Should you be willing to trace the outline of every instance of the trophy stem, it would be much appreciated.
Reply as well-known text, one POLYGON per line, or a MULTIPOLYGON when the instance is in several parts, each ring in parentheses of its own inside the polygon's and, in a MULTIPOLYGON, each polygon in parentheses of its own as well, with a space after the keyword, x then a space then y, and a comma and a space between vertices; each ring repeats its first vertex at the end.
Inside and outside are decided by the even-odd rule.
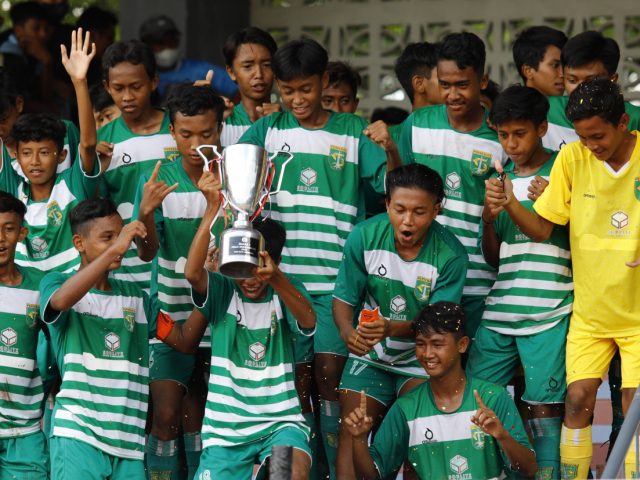
POLYGON ((244 212, 237 212, 237 219, 234 221, 233 226, 235 228, 251 228, 250 218, 248 214, 244 212))

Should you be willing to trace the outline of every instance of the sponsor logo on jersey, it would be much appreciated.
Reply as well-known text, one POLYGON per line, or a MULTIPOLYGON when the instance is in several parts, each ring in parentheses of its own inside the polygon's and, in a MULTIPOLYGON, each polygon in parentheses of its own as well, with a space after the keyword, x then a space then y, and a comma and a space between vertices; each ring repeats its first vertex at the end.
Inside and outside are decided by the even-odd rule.
POLYGON ((473 448, 479 450, 483 449, 485 445, 485 434, 481 428, 476 425, 471 425, 471 440, 473 448))
POLYGON ((32 329, 35 328, 36 324, 39 314, 39 304, 26 304, 26 313, 25 318, 27 326, 32 329))
POLYGON ((53 201, 47 205, 47 218, 49 224, 57 227, 61 225, 63 218, 63 214, 57 202, 58 201, 53 201))
POLYGON ((286 152, 290 152, 291 148, 289 144, 285 142, 282 146, 281 145, 280 151, 286 152))
POLYGON ((199 475, 198 480, 211 480, 211 474, 210 470, 206 469, 199 475))
POLYGON ((122 157, 122 163, 126 164, 130 164, 132 161, 132 156, 125 152, 123 152, 122 157))
POLYGON ((113 358, 124 358, 124 353, 118 351, 121 345, 120 336, 113 332, 109 332, 104 338, 104 344, 107 349, 103 351, 103 356, 113 358))
POLYGON ((471 174, 478 176, 485 175, 488 171, 491 164, 492 156, 490 153, 485 152, 478 150, 473 150, 471 159, 470 164, 471 174))
POLYGON ((172 162, 173 162, 178 159, 180 155, 179 150, 175 147, 165 147, 164 150, 164 154, 166 159, 172 162))
POLYGON ((390 309, 393 313, 398 314, 400 314, 404 312, 406 308, 406 302, 405 298, 400 295, 397 295, 391 299, 390 305, 390 309))
POLYGON ((19 349, 14 347, 18 340, 18 334, 13 328, 9 327, 3 330, 0 334, 0 342, 3 344, 0 347, 0 352, 16 354, 19 353, 19 349))
POLYGON ((48 248, 48 244, 45 239, 39 237, 35 237, 30 240, 30 242, 33 252, 33 258, 45 258, 49 255, 48 248))
POLYGON ((608 236, 631 236, 631 231, 625 227, 629 227, 629 218, 625 211, 619 210, 612 214, 610 219, 610 223, 616 230, 608 230, 608 236))
POLYGON ((548 388, 546 388, 546 392, 550 393, 551 392, 557 392, 559 388, 560 382, 554 378, 550 376, 548 383, 548 388))
POLYGON ((634 183, 634 190, 635 196, 637 200, 640 200, 640 177, 636 177, 634 183))
POLYGON ((302 185, 297 185, 297 191, 302 192, 318 193, 318 187, 314 186, 317 181, 317 172, 313 168, 307 167, 301 171, 299 180, 302 185))
POLYGON ((387 273, 387 268, 381 263, 377 271, 378 276, 382 277, 386 277, 387 273))
POLYGON ((416 283, 414 289, 414 294, 417 299, 421 302, 425 302, 429 299, 431 290, 432 284, 431 278, 421 276, 417 276, 416 283))
POLYGON ((123 307, 123 319, 125 327, 129 332, 133 332, 135 323, 136 309, 132 308, 123 307))
POLYGON ((337 170, 344 168, 346 161, 347 149, 343 147, 331 145, 330 147, 329 160, 330 167, 337 170))
POLYGON ((427 427, 425 430, 424 437, 425 435, 425 440, 422 442, 423 444, 427 443, 431 443, 437 441, 434 437, 434 433, 431 429, 427 427))
POLYGON ((454 473, 456 475, 449 475, 449 480, 456 480, 471 479, 471 474, 463 475, 469 468, 468 461, 466 457, 459 455, 457 455, 450 459, 450 468, 454 473))
POLYGON ((451 172, 446 176, 445 180, 446 192, 447 196, 457 198, 462 198, 461 183, 461 179, 460 175, 456 172, 451 172))
POLYGON ((263 344, 259 342, 255 342, 249 346, 249 355, 255 362, 262 360, 264 357, 266 352, 266 348, 263 344))

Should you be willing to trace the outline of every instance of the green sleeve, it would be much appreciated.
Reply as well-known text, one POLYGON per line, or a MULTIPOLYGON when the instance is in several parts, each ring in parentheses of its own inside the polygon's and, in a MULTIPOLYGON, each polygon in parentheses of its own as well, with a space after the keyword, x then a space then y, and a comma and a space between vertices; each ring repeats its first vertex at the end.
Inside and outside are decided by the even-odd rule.
POLYGON ((409 115, 401 125, 401 129, 399 139, 398 148, 401 160, 402 160, 403 164, 410 164, 415 163, 412 144, 412 135, 414 114, 409 115))
POLYGON ((360 305, 365 294, 368 274, 364 260, 364 247, 362 235, 360 226, 356 226, 349 235, 346 241, 343 253, 343 257, 336 281, 333 297, 353 306, 360 305))
MULTIPOLYGON (((281 308, 292 333, 296 334, 300 334, 304 336, 312 336, 315 332, 315 328, 301 328, 298 323, 296 318, 291 313, 286 306, 284 302, 280 299, 281 308)), ((311 297, 301 281, 300 281, 293 276, 286 275, 287 278, 296 289, 307 301, 312 302, 311 297)))
POLYGON ((386 153, 381 147, 374 143, 365 135, 361 134, 359 139, 358 152, 358 159, 360 175, 361 180, 370 184, 372 189, 380 195, 384 195, 385 191, 385 179, 387 163, 386 153))
POLYGON ((628 128, 629 131, 640 130, 640 107, 630 103, 631 102, 625 102, 625 110, 629 117, 629 121, 628 128))
POLYGON ((63 329, 66 322, 66 312, 59 312, 49 307, 49 301, 54 294, 64 283, 70 276, 59 272, 52 272, 45 275, 40 283, 40 294, 41 298, 40 307, 40 316, 45 323, 49 326, 50 330, 59 329, 63 329))
POLYGON ((216 321, 222 319, 226 311, 233 294, 233 281, 216 272, 208 272, 208 283, 206 296, 200 295, 192 289, 192 299, 196 307, 207 319, 209 323, 213 325, 216 321))
POLYGON ((0 138, 2 160, 2 164, 0 168, 0 190, 4 191, 11 194, 16 197, 18 196, 18 190, 20 185, 23 181, 22 177, 16 172, 11 163, 11 159, 9 154, 0 138))
MULTIPOLYGON (((148 175, 142 175, 137 185, 133 210, 131 218, 134 219, 138 219, 140 208, 140 204, 143 195, 144 185, 148 180, 148 175)), ((164 240, 164 232, 163 228, 164 224, 164 219, 161 207, 154 210, 154 221, 156 228, 156 233, 160 244, 162 244, 164 240)))
POLYGON ((369 447, 369 451, 372 457, 381 478, 385 478, 393 473, 400 467, 407 457, 410 434, 406 418, 397 401, 389 410, 384 419, 374 438, 373 444, 369 447))
MULTIPOLYGON (((460 244, 460 248, 447 260, 439 271, 435 287, 432 291, 428 302, 431 304, 441 301, 446 301, 460 303, 461 301, 465 280, 467 275, 468 261, 468 255, 460 244)), ((452 234, 452 241, 456 240, 452 234)))
POLYGON ((58 174, 62 179, 66 181, 69 188, 76 198, 83 200, 95 198, 98 192, 100 181, 100 162, 96 152, 96 158, 94 164, 94 168, 92 172, 84 172, 79 152, 69 168, 58 174))
POLYGON ((66 132, 64 140, 64 143, 67 147, 69 151, 67 153, 72 163, 75 161, 77 161, 78 149, 80 138, 79 130, 74 123, 68 120, 63 120, 66 128, 66 132))
POLYGON ((157 318, 160 312, 160 307, 157 300, 157 295, 150 296, 145 292, 143 290, 144 307, 147 320, 148 324, 148 338, 151 339, 156 337, 157 329, 157 318))
POLYGON ((269 122, 275 114, 269 115, 258 120, 242 135, 238 141, 238 143, 246 143, 256 145, 261 147, 265 147, 265 142, 268 126, 269 128, 269 122))

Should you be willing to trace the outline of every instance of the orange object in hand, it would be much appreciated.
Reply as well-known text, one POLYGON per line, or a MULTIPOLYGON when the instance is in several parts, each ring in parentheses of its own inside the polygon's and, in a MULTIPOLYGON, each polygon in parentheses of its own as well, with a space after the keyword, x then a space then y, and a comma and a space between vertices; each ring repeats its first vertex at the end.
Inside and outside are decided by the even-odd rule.
POLYGON ((367 309, 362 310, 360 314, 359 323, 369 323, 378 320, 379 316, 379 307, 377 307, 373 310, 365 310, 367 309))

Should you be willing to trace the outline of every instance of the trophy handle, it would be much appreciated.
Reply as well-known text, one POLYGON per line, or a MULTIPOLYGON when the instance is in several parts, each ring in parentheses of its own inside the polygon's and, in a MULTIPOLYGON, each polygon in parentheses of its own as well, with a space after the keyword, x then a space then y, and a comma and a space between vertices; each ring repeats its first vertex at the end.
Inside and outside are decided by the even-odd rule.
MULTIPOLYGON (((204 144, 195 148, 197 152, 204 162, 203 170, 204 172, 209 171, 213 172, 212 165, 214 162, 217 164, 217 168, 221 185, 223 185, 223 173, 221 167, 221 162, 223 157, 218 151, 217 145, 211 145, 204 144), (211 159, 207 158, 207 157, 201 149, 210 148, 214 151, 215 158, 211 159)), ((229 202, 226 195, 223 190, 221 190, 222 202, 221 207, 225 208, 229 202)))
POLYGON ((261 196, 259 202, 259 207, 251 217, 251 221, 258 217, 271 195, 276 194, 280 191, 283 177, 286 169, 286 165, 294 158, 292 153, 284 151, 277 151, 268 158, 268 168, 267 179, 261 196), (273 192, 269 192, 275 176, 275 167, 273 160, 280 154, 284 154, 288 156, 287 160, 284 161, 282 165, 277 189, 273 192))
POLYGON ((292 160, 294 156, 292 153, 285 151, 276 151, 269 159, 269 160, 273 166, 273 159, 278 155, 282 153, 288 156, 287 160, 284 161, 281 167, 280 174, 277 187, 275 191, 269 192, 267 195, 269 196, 277 194, 280 192, 282 183, 286 169, 287 164, 292 160))

